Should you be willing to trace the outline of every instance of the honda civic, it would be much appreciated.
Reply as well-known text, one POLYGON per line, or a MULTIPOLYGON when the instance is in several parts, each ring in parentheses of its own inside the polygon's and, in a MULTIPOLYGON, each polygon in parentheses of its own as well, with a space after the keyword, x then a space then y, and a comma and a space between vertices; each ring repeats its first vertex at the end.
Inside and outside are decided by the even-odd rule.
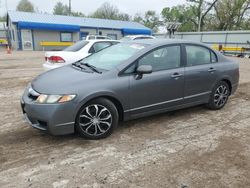
POLYGON ((38 76, 27 86, 21 99, 21 104, 24 117, 32 126, 36 128, 54 135, 60 135, 78 132, 81 136, 91 139, 98 139, 106 137, 110 135, 118 125, 120 121, 126 121, 165 112, 189 107, 204 104, 210 109, 214 110, 218 110, 224 107, 228 100, 229 96, 233 94, 237 88, 239 80, 239 64, 233 60, 229 59, 218 52, 203 44, 182 40, 148 39, 146 40, 130 41, 121 43, 102 50, 90 56, 72 64, 46 72, 38 76))

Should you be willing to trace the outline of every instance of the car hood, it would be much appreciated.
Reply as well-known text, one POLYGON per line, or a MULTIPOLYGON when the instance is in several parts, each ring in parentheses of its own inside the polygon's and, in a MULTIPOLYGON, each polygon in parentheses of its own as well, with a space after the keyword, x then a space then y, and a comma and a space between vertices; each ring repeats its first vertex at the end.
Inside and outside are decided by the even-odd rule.
POLYGON ((72 67, 72 65, 68 65, 60 68, 54 69, 46 72, 38 76, 33 80, 31 84, 33 89, 38 92, 40 93, 47 94, 74 94, 78 89, 83 87, 93 81, 100 78, 103 75, 89 71, 89 72, 82 71, 72 67))

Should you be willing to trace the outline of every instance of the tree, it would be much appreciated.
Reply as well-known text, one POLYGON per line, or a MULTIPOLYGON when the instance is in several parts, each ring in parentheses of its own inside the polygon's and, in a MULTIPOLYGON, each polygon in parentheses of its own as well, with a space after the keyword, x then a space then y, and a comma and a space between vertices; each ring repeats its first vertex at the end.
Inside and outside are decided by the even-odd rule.
POLYGON ((161 14, 163 18, 165 23, 168 22, 179 22, 182 24, 180 28, 179 27, 179 31, 198 31, 209 30, 208 24, 209 25, 211 26, 211 22, 214 13, 214 9, 215 5, 220 1, 216 0, 185 0, 187 1, 187 5, 182 5, 176 6, 171 8, 167 7, 162 10, 161 14))
POLYGON ((68 5, 64 5, 63 3, 59 2, 57 2, 53 9, 53 14, 56 15, 69 15, 69 9, 68 5))
POLYGON ((130 20, 130 16, 128 14, 122 13, 121 13, 117 7, 107 2, 105 2, 92 14, 88 17, 104 19, 122 20, 126 21, 130 20))
POLYGON ((36 12, 34 10, 34 6, 33 5, 30 1, 26 0, 20 0, 18 4, 16 9, 17 11, 30 12, 36 12))
POLYGON ((177 22, 181 23, 181 25, 179 29, 177 30, 185 32, 186 31, 196 31, 197 27, 197 23, 195 19, 195 16, 192 10, 189 6, 183 5, 179 5, 171 8, 167 7, 162 10, 161 15, 163 19, 163 21, 165 25, 169 22, 177 22))
POLYGON ((197 31, 202 31, 205 23, 205 21, 204 21, 207 15, 212 9, 214 7, 218 0, 209 1, 203 0, 187 0, 187 1, 192 3, 190 7, 190 8, 193 12, 196 18, 196 22, 195 24, 197 27, 197 31))
POLYGON ((213 18, 213 22, 214 22, 213 26, 218 30, 230 30, 249 29, 250 27, 247 23, 249 23, 250 0, 239 0, 235 1, 227 0, 221 0, 216 4, 215 9, 215 14, 213 18))
POLYGON ((81 12, 76 12, 72 11, 71 14, 72 16, 79 17, 86 17, 84 16, 86 15, 81 12))
POLYGON ((145 15, 142 15, 138 13, 135 15, 133 20, 136 22, 140 23, 153 30, 153 32, 157 32, 158 31, 158 27, 159 27, 161 23, 160 22, 159 17, 156 13, 155 11, 149 10, 148 11, 143 14, 145 15))

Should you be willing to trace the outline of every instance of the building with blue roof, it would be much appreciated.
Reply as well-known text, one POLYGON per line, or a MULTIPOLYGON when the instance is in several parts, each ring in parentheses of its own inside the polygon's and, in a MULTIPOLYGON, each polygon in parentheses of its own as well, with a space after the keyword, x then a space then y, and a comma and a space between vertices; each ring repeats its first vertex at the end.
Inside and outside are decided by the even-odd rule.
MULTIPOLYGON (((66 16, 46 14, 12 11, 8 11, 7 18, 7 22, 9 37, 13 49, 22 50, 42 50, 41 42, 74 42, 85 39, 86 35, 100 35, 107 36, 114 39, 119 39, 127 35, 131 35, 142 34, 151 35, 151 30, 143 25, 135 22, 127 21, 100 19, 80 17, 66 16)), ((62 46, 50 46, 48 50, 53 50, 62 48, 62 46)))

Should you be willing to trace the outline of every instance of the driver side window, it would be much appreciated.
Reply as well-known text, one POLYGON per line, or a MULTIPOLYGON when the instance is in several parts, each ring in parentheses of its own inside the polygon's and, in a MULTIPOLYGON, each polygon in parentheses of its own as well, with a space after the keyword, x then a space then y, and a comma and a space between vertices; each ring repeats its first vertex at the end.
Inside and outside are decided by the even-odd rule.
POLYGON ((181 49, 179 45, 175 45, 173 46, 169 46, 160 48, 153 51, 149 53, 143 57, 138 61, 138 66, 143 65, 151 65, 153 70, 154 71, 158 71, 171 69, 178 68, 181 66, 181 49))

